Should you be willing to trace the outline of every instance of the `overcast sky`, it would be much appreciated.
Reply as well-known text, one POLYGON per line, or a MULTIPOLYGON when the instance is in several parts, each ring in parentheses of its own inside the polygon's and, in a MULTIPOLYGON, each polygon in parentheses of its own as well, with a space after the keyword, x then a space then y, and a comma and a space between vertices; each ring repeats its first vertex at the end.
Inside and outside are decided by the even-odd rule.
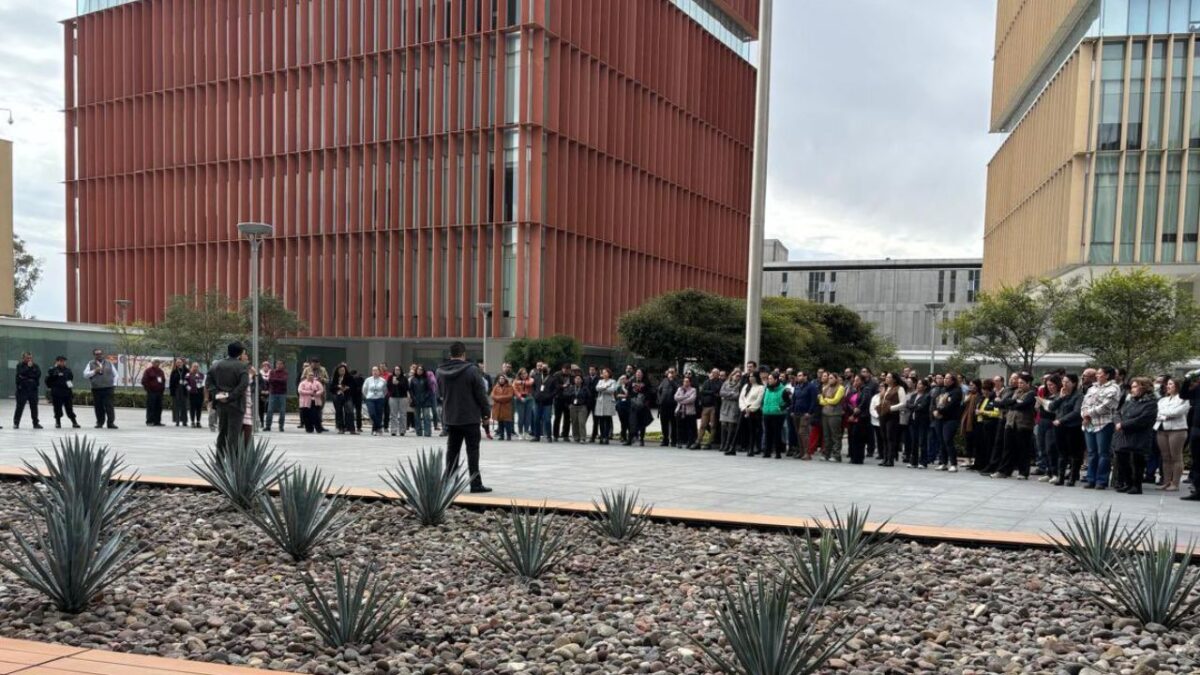
MULTIPOLYGON (((784 240, 795 259, 980 256, 986 164, 1002 138, 987 134, 995 8, 992 0, 776 0, 767 220, 767 236, 784 240)), ((65 318, 65 285, 63 205, 62 35, 59 21, 74 14, 75 0, 0 0, 0 107, 15 109, 16 125, 0 125, 0 137, 16 141, 16 230, 45 262, 45 275, 26 313, 45 319, 65 318)))

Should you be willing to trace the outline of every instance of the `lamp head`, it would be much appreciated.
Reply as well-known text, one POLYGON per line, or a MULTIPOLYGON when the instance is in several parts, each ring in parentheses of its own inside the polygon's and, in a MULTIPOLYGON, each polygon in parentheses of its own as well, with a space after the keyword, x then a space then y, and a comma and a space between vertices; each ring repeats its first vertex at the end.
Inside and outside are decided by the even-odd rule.
POLYGON ((248 238, 263 237, 270 236, 273 232, 273 225, 262 223, 247 222, 236 225, 238 230, 241 235, 248 238))

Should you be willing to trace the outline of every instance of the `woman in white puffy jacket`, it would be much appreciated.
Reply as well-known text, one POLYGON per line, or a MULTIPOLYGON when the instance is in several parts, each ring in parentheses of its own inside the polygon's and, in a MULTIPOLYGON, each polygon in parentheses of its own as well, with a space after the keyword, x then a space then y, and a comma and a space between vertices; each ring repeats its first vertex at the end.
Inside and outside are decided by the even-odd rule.
POLYGON ((1163 489, 1167 491, 1179 491, 1183 469, 1182 451, 1188 434, 1188 415, 1190 408, 1190 401, 1179 397, 1179 385, 1174 378, 1168 378, 1164 384, 1163 396, 1157 402, 1157 418, 1155 424, 1156 440, 1162 460, 1163 489))
MULTIPOLYGON (((739 409, 742 417, 739 422, 740 432, 740 446, 747 451, 749 456, 756 456, 762 449, 762 403, 765 389, 761 379, 761 374, 757 372, 748 372, 745 377, 739 397, 739 409)), ((736 449, 732 449, 725 454, 736 454, 736 449)))

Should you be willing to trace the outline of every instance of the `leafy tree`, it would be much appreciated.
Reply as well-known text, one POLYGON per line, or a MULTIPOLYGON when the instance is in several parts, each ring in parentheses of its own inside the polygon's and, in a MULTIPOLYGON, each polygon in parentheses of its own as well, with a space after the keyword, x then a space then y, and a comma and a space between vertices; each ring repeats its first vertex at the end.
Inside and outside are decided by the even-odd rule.
POLYGON ((14 234, 13 238, 14 274, 14 307, 18 316, 24 316, 21 309, 30 301, 34 290, 42 275, 43 267, 43 260, 29 252, 23 239, 14 234))
POLYGON ((958 357, 982 363, 1000 363, 1010 372, 1020 370, 1031 372, 1039 359, 1047 353, 1060 347, 1061 340, 1055 329, 1057 315, 1075 291, 1076 286, 1047 279, 1035 280, 1029 279, 1015 286, 1004 286, 996 291, 979 293, 977 305, 954 319, 943 323, 942 329, 955 331, 959 337, 958 357))
POLYGON ((149 337, 154 343, 171 352, 173 356, 185 356, 197 359, 205 365, 211 364, 222 351, 229 340, 240 335, 243 327, 241 318, 238 313, 232 310, 233 304, 228 297, 213 289, 202 293, 194 289, 187 294, 172 296, 169 301, 162 320, 147 331, 149 337))
POLYGON ((505 352, 504 360, 512 364, 514 369, 531 368, 539 361, 544 361, 554 370, 564 363, 578 364, 582 358, 582 347, 578 340, 573 337, 565 335, 554 335, 547 338, 534 339, 526 338, 519 338, 510 343, 505 352))
POLYGON ((1140 268, 1125 274, 1115 271, 1092 280, 1064 306, 1057 316, 1057 327, 1063 337, 1065 348, 1086 354, 1096 363, 1121 367, 1132 375, 1156 373, 1186 361, 1200 351, 1200 309, 1189 293, 1177 286, 1168 278, 1140 268))
POLYGON ((123 384, 128 385, 139 384, 146 365, 141 359, 132 357, 145 357, 155 343, 147 336, 149 326, 146 322, 136 321, 132 323, 115 323, 107 325, 107 329, 114 334, 114 344, 117 354, 125 356, 126 369, 123 384))
MULTIPOLYGON (((281 344, 284 338, 308 331, 308 325, 300 320, 295 312, 287 308, 282 299, 270 293, 262 293, 259 297, 259 333, 260 357, 269 360, 294 358, 298 348, 294 346, 281 344)), ((247 346, 253 331, 253 308, 252 297, 242 301, 240 310, 243 326, 242 330, 247 338, 247 346)))
POLYGON ((705 365, 726 365, 740 363, 743 354, 744 312, 740 303, 734 299, 693 289, 685 289, 652 298, 641 306, 623 314, 618 321, 618 334, 626 347, 635 354, 648 359, 670 363, 693 359, 705 365))

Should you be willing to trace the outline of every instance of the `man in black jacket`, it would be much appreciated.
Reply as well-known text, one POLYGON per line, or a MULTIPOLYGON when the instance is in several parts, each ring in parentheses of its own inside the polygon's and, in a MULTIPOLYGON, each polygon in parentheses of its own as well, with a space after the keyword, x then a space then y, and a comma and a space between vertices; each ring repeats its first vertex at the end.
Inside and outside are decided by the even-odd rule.
POLYGON ((1181 499, 1187 501, 1200 501, 1200 371, 1193 371, 1186 374, 1183 386, 1180 387, 1180 397, 1191 401, 1191 407, 1188 414, 1188 444, 1191 456, 1191 468, 1189 472, 1189 480, 1192 490, 1191 494, 1182 496, 1181 499))
POLYGON ((698 447, 698 449, 708 450, 712 449, 711 440, 719 438, 719 411, 721 404, 720 392, 724 382, 718 369, 714 368, 710 371, 708 379, 702 385, 699 392, 699 400, 701 415, 697 438, 698 443, 703 441, 706 432, 711 432, 710 441, 698 447))
POLYGON ((592 420, 592 429, 589 443, 595 443, 597 438, 599 426, 596 421, 595 415, 595 411, 597 395, 597 385, 599 381, 598 369, 594 366, 589 366, 588 371, 588 375, 584 377, 584 383, 587 387, 590 395, 588 405, 588 412, 589 416, 592 420))
POLYGON ((437 368, 438 387, 443 399, 443 424, 448 436, 445 472, 450 476, 459 470, 459 460, 464 440, 466 444, 468 468, 471 484, 470 489, 471 493, 484 493, 493 491, 483 485, 479 468, 479 451, 481 439, 481 424, 489 419, 490 407, 479 367, 466 360, 466 346, 460 342, 454 342, 450 349, 450 360, 437 368))
POLYGON ((556 375, 557 381, 558 395, 554 402, 553 440, 569 441, 571 423, 569 411, 570 397, 564 390, 573 383, 573 375, 570 364, 564 363, 556 375))
MULTIPOLYGON (((864 420, 869 424, 871 419, 870 408, 872 399, 879 391, 879 385, 870 368, 864 367, 859 371, 864 384, 858 400, 857 413, 860 420, 864 420)), ((870 433, 866 433, 865 457, 869 458, 875 455, 877 446, 876 437, 872 430, 868 429, 870 433)))
POLYGON ((553 432, 551 422, 555 405, 561 388, 559 378, 555 375, 550 374, 548 365, 543 362, 539 362, 532 377, 533 381, 533 394, 535 406, 533 437, 533 442, 540 442, 544 434, 547 442, 553 442, 553 432))
POLYGON ((669 368, 660 382, 656 391, 660 422, 662 429, 662 437, 661 446, 677 446, 679 441, 677 423, 675 418, 676 406, 674 396, 679 386, 675 378, 675 372, 674 368, 669 368))
POLYGON ((41 381, 41 368, 34 363, 33 356, 30 352, 25 352, 16 370, 16 405, 14 417, 14 429, 18 428, 26 405, 29 405, 30 415, 34 429, 43 429, 39 422, 38 409, 38 393, 41 381))
POLYGON ((248 364, 240 359, 245 350, 239 341, 229 344, 227 351, 228 357, 215 363, 208 372, 205 384, 218 419, 218 432, 216 446, 218 453, 224 453, 232 439, 239 437, 245 413, 245 398, 249 385, 248 364))
POLYGON ((67 365, 66 356, 58 356, 55 360, 55 365, 49 370, 45 380, 45 384, 49 390, 54 413, 56 428, 61 428, 61 419, 65 414, 71 422, 73 428, 80 428, 73 410, 73 372, 67 365))
POLYGON ((185 360, 177 357, 173 362, 169 380, 168 390, 172 404, 172 419, 175 426, 188 426, 188 402, 184 377, 188 370, 185 360))

